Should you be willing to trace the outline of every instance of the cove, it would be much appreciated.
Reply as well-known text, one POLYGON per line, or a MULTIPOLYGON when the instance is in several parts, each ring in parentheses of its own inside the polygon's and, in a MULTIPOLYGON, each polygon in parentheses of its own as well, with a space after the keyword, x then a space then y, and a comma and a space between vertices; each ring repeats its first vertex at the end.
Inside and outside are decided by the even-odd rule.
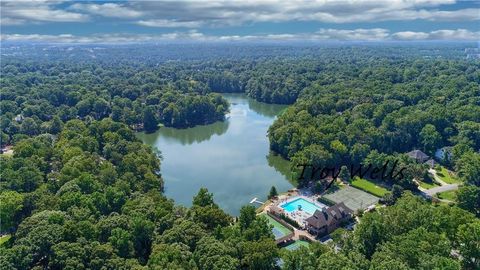
POLYGON ((233 215, 238 215, 241 206, 249 203, 252 198, 257 197, 260 201, 265 201, 271 186, 275 186, 279 192, 286 191, 294 186, 288 181, 290 169, 288 162, 279 156, 270 153, 267 131, 279 113, 288 106, 282 105, 261 103, 247 97, 243 94, 223 94, 230 104, 230 113, 226 115, 226 120, 207 125, 184 129, 162 127, 154 133, 147 134, 143 132, 136 133, 138 138, 161 153, 162 158, 161 167, 162 176, 165 182, 165 195, 181 205, 190 206, 193 198, 201 187, 205 187, 214 194, 214 200, 222 209, 233 215))

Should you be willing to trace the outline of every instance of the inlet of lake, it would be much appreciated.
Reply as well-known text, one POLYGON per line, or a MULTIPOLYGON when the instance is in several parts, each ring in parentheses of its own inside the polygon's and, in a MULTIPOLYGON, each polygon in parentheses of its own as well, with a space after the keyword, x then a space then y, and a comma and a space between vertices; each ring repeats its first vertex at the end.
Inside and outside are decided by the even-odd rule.
POLYGON ((270 187, 275 186, 278 192, 282 192, 292 188, 292 183, 288 181, 290 169, 289 162, 277 155, 270 153, 267 132, 269 127, 275 119, 287 106, 257 102, 243 94, 223 94, 230 104, 230 111, 226 116, 226 120, 207 125, 184 129, 162 127, 154 133, 147 134, 143 132, 137 133, 138 138, 162 153, 161 173, 165 183, 165 195, 181 205, 190 206, 193 198, 201 187, 205 187, 214 194, 214 200, 222 209, 233 215, 238 215, 240 207, 247 204, 255 197, 262 201, 266 200, 270 187))

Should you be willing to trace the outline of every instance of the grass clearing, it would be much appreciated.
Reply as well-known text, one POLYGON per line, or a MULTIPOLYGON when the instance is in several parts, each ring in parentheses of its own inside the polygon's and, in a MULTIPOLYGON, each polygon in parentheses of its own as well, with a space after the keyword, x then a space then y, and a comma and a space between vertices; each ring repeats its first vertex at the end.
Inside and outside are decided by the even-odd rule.
POLYGON ((382 187, 377 185, 373 182, 363 179, 359 178, 355 178, 352 182, 352 186, 356 187, 378 197, 381 197, 387 193, 388 193, 388 190, 382 187))
POLYGON ((456 199, 456 191, 445 191, 447 192, 442 192, 437 194, 437 196, 439 199, 443 199, 451 201, 455 201, 456 199))
POLYGON ((443 181, 449 184, 461 183, 461 181, 451 172, 445 168, 446 167, 441 166, 439 171, 438 169, 436 175, 443 181))
POLYGON ((420 186, 425 189, 430 189, 436 187, 440 186, 438 184, 434 182, 430 183, 421 181, 419 181, 420 186))
POLYGON ((6 234, 8 235, 4 235, 0 237, 0 246, 1 246, 6 242, 12 237, 10 234, 6 234))

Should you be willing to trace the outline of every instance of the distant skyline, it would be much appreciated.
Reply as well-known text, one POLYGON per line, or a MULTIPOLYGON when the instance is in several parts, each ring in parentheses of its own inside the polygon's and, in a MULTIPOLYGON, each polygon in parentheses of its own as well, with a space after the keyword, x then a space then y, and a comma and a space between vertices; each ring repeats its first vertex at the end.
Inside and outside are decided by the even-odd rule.
POLYGON ((318 41, 422 41, 430 40, 457 41, 480 41, 480 1, 430 0, 398 0, 384 1, 362 0, 355 1, 273 0, 224 0, 204 1, 200 0, 166 1, 38 1, 1 1, 1 41, 109 43, 163 41, 295 41, 299 40, 318 41))

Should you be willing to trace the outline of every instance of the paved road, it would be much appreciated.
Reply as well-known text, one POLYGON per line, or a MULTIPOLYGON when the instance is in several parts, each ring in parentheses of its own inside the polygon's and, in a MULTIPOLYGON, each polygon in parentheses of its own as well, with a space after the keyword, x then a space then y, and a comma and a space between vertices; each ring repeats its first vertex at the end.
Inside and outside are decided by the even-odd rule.
POLYGON ((445 185, 433 188, 423 191, 426 194, 430 196, 432 196, 438 193, 447 191, 456 190, 458 189, 458 184, 447 184, 449 185, 445 185))

